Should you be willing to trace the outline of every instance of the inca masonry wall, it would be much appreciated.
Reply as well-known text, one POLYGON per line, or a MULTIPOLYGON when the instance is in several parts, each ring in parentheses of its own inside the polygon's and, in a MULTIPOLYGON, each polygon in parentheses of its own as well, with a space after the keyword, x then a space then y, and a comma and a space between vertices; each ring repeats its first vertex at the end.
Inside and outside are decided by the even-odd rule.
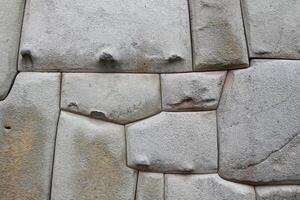
POLYGON ((300 0, 107 0, 24 0, 0 0, 0 200, 206 200, 300 200, 300 0))

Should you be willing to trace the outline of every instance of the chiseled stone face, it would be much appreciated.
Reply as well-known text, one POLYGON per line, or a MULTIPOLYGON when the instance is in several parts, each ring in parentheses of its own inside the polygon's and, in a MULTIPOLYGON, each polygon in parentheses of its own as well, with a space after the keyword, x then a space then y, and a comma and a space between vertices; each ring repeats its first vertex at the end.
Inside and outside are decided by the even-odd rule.
POLYGON ((138 184, 137 186, 136 199, 139 200, 164 200, 164 174, 157 173, 139 172, 138 184))
POLYGON ((207 112, 185 112, 181 113, 175 112, 163 112, 152 117, 126 126, 127 147, 128 165, 134 168, 150 171, 160 172, 195 173, 209 173, 216 172, 217 168, 217 142, 216 119, 216 115, 215 111, 211 111, 207 112))
POLYGON ((102 0, 98 1, 92 0, 40 0, 38 1, 28 1, 24 24, 21 47, 21 53, 19 65, 19 69, 23 71, 34 70, 48 70, 110 72, 173 72, 192 71, 188 2, 180 0, 167 1, 155 0, 122 1, 116 0, 102 0))
POLYGON ((248 66, 248 55, 244 29, 241 12, 240 0, 191 0, 191 19, 193 46, 194 70, 198 71, 217 70, 240 68, 248 66))
POLYGON ((65 73, 63 74, 62 89, 62 108, 69 111, 86 115, 107 121, 111 121, 123 124, 135 121, 158 113, 161 109, 160 84, 159 75, 135 74, 89 74, 81 73, 75 74, 65 73))
POLYGON ((166 175, 165 185, 166 183, 166 200, 200 200, 198 199, 205 200, 255 200, 255 191, 253 187, 245 185, 230 182, 222 179, 216 174, 212 174, 208 175, 166 175))
POLYGON ((213 110, 217 108, 226 74, 226 72, 204 72, 202 73, 193 73, 171 74, 165 74, 161 75, 162 101, 162 106, 163 110, 170 111, 185 111, 208 110, 213 110))
POLYGON ((49 74, 47 73, 19 73, 16 79, 12 89, 9 95, 4 101, 0 102, 0 199, 7 200, 36 199, 49 199, 53 155, 57 121, 59 112, 59 106, 60 74, 56 73, 49 74))
POLYGON ((19 44, 20 32, 22 24, 22 20, 25 0, 1 0, 0 5, 0 101, 6 97, 15 76, 17 68, 17 59, 19 44))
POLYGON ((273 0, 243 0, 244 14, 245 22, 247 33, 247 38, 249 46, 250 56, 258 58, 277 58, 296 59, 300 59, 300 11, 300 1, 296 0, 283 1, 273 0))
POLYGON ((299 200, 300 198, 300 186, 292 185, 288 185, 282 186, 284 185, 280 186, 260 186, 255 188, 256 192, 257 200, 299 200))
POLYGON ((285 183, 296 184, 300 184, 300 100, 300 61, 274 60, 254 60, 248 69, 229 72, 219 107, 218 111, 219 155, 219 172, 222 177, 235 181, 240 181, 255 184, 281 184, 285 183))
POLYGON ((54 166, 54 173, 52 189, 52 200, 59 200, 73 199, 88 200, 95 199, 108 200, 115 200, 134 199, 135 193, 137 175, 135 171, 126 166, 126 153, 124 129, 123 126, 101 121, 62 111, 60 116, 56 147, 56 154, 54 166))

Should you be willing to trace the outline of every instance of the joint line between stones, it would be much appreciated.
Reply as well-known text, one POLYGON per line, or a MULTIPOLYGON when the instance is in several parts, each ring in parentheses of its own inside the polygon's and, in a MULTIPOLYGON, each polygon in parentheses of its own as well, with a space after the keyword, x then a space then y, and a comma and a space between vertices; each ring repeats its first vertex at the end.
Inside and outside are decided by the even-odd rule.
POLYGON ((192 20, 192 13, 191 4, 190 0, 187 0, 188 10, 189 22, 189 26, 190 38, 191 48, 190 53, 191 51, 192 67, 192 71, 196 71, 194 69, 194 50, 193 39, 192 20))
POLYGON ((61 112, 62 112, 61 107, 61 101, 62 85, 62 81, 63 75, 64 74, 60 73, 60 83, 59 87, 60 85, 59 92, 59 110, 57 122, 56 127, 54 139, 53 152, 52 164, 51 173, 50 181, 49 196, 49 200, 51 200, 52 196, 52 188, 53 180, 54 168, 55 160, 56 146, 58 130, 59 123, 61 112))

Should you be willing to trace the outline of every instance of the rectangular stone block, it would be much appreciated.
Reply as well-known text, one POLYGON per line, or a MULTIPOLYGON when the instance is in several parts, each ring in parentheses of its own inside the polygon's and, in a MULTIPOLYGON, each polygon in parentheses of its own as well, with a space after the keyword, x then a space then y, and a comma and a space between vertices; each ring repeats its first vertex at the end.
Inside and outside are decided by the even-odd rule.
POLYGON ((24 71, 46 70, 59 71, 120 72, 176 72, 191 71, 192 68, 188 5, 187 1, 177 0, 170 1, 152 0, 125 1, 113 0, 102 0, 98 1, 92 0, 41 0, 37 1, 28 1, 27 6, 22 37, 19 70, 24 71))
POLYGON ((191 0, 190 3, 191 21, 193 48, 194 70, 197 71, 220 70, 248 67, 248 55, 244 29, 241 11, 240 0, 191 0))
POLYGON ((216 115, 216 111, 209 111, 205 112, 164 112, 149 118, 133 123, 126 125, 127 157, 128 166, 141 170, 154 172, 175 173, 212 173, 217 171, 217 161, 218 157, 217 142, 216 115))
POLYGON ((242 0, 247 36, 250 54, 250 57, 261 58, 273 58, 296 59, 300 59, 300 1, 296 0, 247 0, 242 0))

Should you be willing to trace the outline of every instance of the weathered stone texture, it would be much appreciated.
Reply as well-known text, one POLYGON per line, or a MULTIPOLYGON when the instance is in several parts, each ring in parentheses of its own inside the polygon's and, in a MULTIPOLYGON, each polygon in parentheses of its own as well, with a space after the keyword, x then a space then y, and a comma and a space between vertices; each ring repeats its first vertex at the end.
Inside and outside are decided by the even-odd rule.
POLYGON ((121 1, 103 0, 99 1, 91 0, 40 0, 38 1, 28 1, 25 19, 25 26, 23 32, 21 48, 21 56, 19 64, 19 69, 23 71, 32 70, 48 70, 110 72, 179 72, 192 70, 191 51, 189 24, 188 3, 182 0, 166 1, 157 0, 121 1))
POLYGON ((136 200, 164 200, 164 174, 154 173, 143 172, 139 172, 138 184, 137 187, 136 200))
POLYGON ((166 175, 166 200, 200 200, 198 199, 205 200, 255 200, 255 192, 253 187, 245 185, 230 182, 222 179, 216 174, 212 174, 210 175, 166 175))
POLYGON ((25 0, 1 0, 0 5, 0 100, 4 99, 7 95, 12 83, 16 73, 17 69, 17 61, 19 44, 20 32, 22 24, 23 12, 24 4, 25 0))
POLYGON ((171 74, 167 74, 161 75, 162 101, 162 106, 163 110, 172 111, 185 111, 208 110, 213 110, 217 108, 226 74, 226 72, 204 72, 202 73, 193 73, 171 74))
POLYGON ((49 199, 50 190, 50 185, 53 155, 57 121, 59 112, 59 106, 60 74, 54 73, 50 74, 46 73, 20 73, 17 77, 13 87, 9 95, 4 101, 0 102, 0 199, 7 200, 40 199, 49 199))
POLYGON ((108 200, 117 200, 134 199, 137 175, 135 171, 126 166, 126 153, 124 129, 123 126, 97 120, 62 111, 59 122, 57 140, 53 182, 52 189, 52 200, 59 200, 73 199, 88 200, 95 199, 108 200))
POLYGON ((300 186, 291 185, 288 185, 284 186, 264 186, 256 187, 256 194, 257 200, 300 200, 300 186))
POLYGON ((77 74, 68 73, 63 74, 62 89, 62 109, 87 115, 104 120, 123 124, 135 121, 158 113, 161 109, 160 84, 159 75, 135 74, 77 74))
POLYGON ((128 165, 132 167, 149 171, 163 172, 192 173, 209 173, 216 172, 217 164, 217 150, 216 115, 215 111, 211 111, 207 112, 186 112, 182 113, 172 112, 163 112, 158 115, 152 117, 126 126, 127 146, 128 165))
POLYGON ((244 29, 241 12, 240 0, 190 0, 191 8, 191 20, 192 30, 193 48, 194 70, 198 71, 215 70, 220 70, 237 68, 248 67, 248 55, 244 29))
POLYGON ((247 33, 247 37, 249 45, 251 57, 270 58, 300 59, 300 1, 296 0, 288 0, 284 1, 274 0, 243 0, 244 14, 247 33))
POLYGON ((281 184, 285 183, 300 184, 300 100, 300 61, 274 60, 254 60, 249 69, 232 71, 228 73, 227 78, 218 111, 219 147, 219 173, 225 178, 230 180, 247 182, 253 184, 268 184, 272 183, 281 184))

